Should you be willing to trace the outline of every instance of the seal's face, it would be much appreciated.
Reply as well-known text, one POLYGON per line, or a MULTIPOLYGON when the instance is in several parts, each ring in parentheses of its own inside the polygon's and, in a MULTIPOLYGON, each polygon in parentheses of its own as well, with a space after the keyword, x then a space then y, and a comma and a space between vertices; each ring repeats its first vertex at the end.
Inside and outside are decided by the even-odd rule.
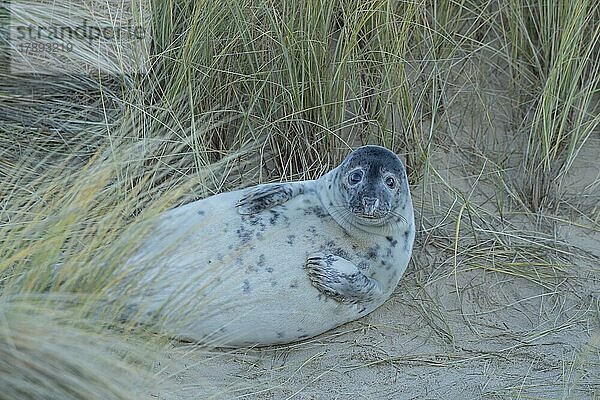
POLYGON ((407 180, 404 166, 396 154, 382 147, 376 146, 364 146, 351 153, 340 166, 340 182, 343 188, 342 192, 348 204, 348 208, 356 222, 363 225, 373 225, 378 226, 386 224, 393 217, 398 216, 396 209, 403 203, 402 199, 407 191, 407 180))

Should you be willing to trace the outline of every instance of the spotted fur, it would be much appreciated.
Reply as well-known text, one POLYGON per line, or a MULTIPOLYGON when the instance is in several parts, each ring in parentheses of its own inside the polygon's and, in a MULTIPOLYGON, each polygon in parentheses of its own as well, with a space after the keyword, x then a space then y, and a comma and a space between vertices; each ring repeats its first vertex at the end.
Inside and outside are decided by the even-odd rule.
POLYGON ((130 263, 142 283, 142 293, 135 306, 162 323, 162 328, 178 337, 224 346, 269 345, 290 342, 314 336, 373 311, 389 297, 406 269, 411 254, 415 231, 412 205, 404 165, 394 153, 379 146, 365 146, 349 154, 342 164, 316 180, 270 184, 220 194, 168 211, 157 223, 151 236, 130 263))

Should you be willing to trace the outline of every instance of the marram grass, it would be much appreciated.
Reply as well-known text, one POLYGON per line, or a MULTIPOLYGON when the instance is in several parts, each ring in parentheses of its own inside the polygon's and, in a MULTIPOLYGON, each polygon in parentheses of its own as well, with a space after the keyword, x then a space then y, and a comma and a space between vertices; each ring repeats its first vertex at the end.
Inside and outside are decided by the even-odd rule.
POLYGON ((21 399, 135 399, 149 396, 150 383, 155 381, 152 375, 152 365, 143 365, 156 357, 140 342, 129 341, 123 336, 100 329, 95 321, 78 318, 45 307, 44 302, 34 299, 8 299, 4 295, 0 305, 0 389, 0 398, 8 400, 21 399))
POLYGON ((555 194, 561 191, 561 183, 582 148, 600 124, 598 101, 598 91, 600 87, 600 53, 597 48, 600 41, 599 4, 592 0, 531 2, 518 0, 508 2, 504 8, 505 18, 500 33, 508 51, 509 66, 516 90, 517 106, 517 116, 524 119, 521 129, 526 141, 523 163, 523 195, 533 210, 537 210, 552 201, 555 194))

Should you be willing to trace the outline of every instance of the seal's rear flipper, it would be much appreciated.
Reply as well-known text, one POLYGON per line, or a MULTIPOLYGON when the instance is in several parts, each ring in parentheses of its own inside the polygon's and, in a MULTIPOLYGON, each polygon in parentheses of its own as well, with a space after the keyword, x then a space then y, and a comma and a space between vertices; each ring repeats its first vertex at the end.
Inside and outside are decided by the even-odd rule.
POLYGON ((304 192, 304 185, 298 181, 293 183, 278 183, 259 186, 251 189, 244 194, 236 204, 239 213, 243 215, 254 214, 284 203, 293 197, 304 192))
POLYGON ((326 295, 344 303, 355 304, 365 302, 371 302, 376 298, 382 296, 382 290, 378 282, 373 279, 366 276, 352 263, 340 257, 329 254, 315 253, 308 258, 305 265, 307 272, 312 284, 319 290, 326 295))

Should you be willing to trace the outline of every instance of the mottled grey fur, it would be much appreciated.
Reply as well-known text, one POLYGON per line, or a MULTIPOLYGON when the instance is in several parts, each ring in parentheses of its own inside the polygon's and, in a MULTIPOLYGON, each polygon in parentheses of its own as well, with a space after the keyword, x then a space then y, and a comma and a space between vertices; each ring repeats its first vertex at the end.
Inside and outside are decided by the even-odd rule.
POLYGON ((351 153, 338 167, 316 180, 263 185, 217 195, 171 210, 161 217, 153 236, 141 249, 135 261, 146 269, 143 280, 148 288, 145 309, 157 315, 176 336, 192 340, 207 341, 224 346, 266 345, 291 342, 316 335, 341 324, 364 316, 379 306, 390 296, 406 268, 411 254, 415 230, 411 199, 404 166, 393 152, 378 146, 365 146, 351 153))

